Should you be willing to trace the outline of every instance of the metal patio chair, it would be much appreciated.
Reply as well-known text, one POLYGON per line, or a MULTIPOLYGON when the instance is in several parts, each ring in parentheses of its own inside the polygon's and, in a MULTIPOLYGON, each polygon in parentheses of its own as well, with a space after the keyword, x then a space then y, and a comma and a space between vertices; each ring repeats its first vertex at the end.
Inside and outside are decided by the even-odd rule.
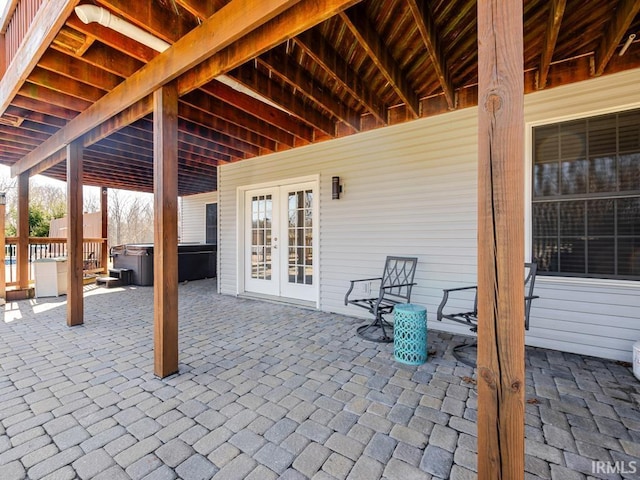
POLYGON ((374 320, 369 324, 358 327, 357 332, 359 336, 368 340, 378 342, 393 342, 393 325, 385 320, 382 316, 392 312, 396 304, 409 303, 412 290, 417 262, 417 257, 387 256, 382 276, 378 277, 355 280, 350 280, 350 287, 345 296, 345 305, 351 304, 366 310, 374 316, 374 320), (366 296, 355 298, 350 298, 352 294, 357 295, 359 292, 366 296), (379 287, 376 293, 372 296, 378 283, 379 287))
MULTIPOLYGON (((469 326, 472 332, 477 332, 478 322, 478 314, 477 307, 478 303, 477 290, 477 285, 442 290, 443 292, 443 297, 437 311, 437 320, 441 321, 445 319, 451 320, 469 326), (445 310, 449 301, 456 304, 461 304, 468 303, 470 306, 471 296, 473 296, 472 308, 461 310, 463 311, 451 311, 450 305, 447 314, 445 310)), ((533 262, 531 263, 525 263, 525 295, 524 299, 525 305, 524 319, 525 325, 525 329, 529 330, 529 317, 532 301, 540 296, 533 294, 537 269, 537 264, 533 262)), ((465 358, 460 354, 466 349, 477 346, 477 341, 470 343, 465 343, 455 346, 453 350, 453 354, 456 359, 468 365, 475 367, 476 363, 465 358)))

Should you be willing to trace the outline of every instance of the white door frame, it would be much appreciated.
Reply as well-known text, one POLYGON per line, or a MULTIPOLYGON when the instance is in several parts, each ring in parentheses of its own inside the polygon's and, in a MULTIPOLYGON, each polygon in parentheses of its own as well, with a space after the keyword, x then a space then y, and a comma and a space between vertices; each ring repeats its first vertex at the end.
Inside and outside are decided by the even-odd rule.
MULTIPOLYGON (((236 225, 237 233, 236 240, 237 278, 237 295, 248 293, 245 287, 245 244, 246 222, 246 208, 245 199, 247 191, 273 187, 285 187, 289 185, 294 185, 312 182, 315 195, 315 207, 312 214, 314 228, 313 233, 312 247, 314 252, 313 271, 314 284, 313 289, 314 303, 316 308, 319 308, 320 303, 319 292, 319 264, 320 260, 319 253, 319 238, 320 226, 319 222, 320 198, 320 175, 312 175, 310 176, 298 177, 241 186, 236 188, 236 198, 237 202, 236 209, 236 225)), ((276 298, 281 298, 286 300, 286 297, 273 297, 276 298)))

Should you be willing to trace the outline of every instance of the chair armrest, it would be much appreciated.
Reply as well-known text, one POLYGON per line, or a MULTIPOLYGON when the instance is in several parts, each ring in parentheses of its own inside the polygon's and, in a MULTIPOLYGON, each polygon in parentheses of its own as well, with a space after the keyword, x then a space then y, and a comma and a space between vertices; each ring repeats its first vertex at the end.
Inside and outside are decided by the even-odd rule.
POLYGON ((356 283, 362 282, 379 281, 383 279, 380 277, 374 277, 372 278, 359 279, 355 280, 350 280, 350 286, 348 290, 345 295, 344 301, 344 305, 348 305, 348 299, 356 283))
POLYGON ((438 307, 437 312, 437 320, 442 322, 443 316, 443 311, 446 304, 448 300, 449 294, 450 292, 459 291, 471 290, 476 289, 476 297, 477 295, 477 285, 473 285, 475 286, 470 286, 460 287, 448 289, 443 289, 443 297, 438 307))
POLYGON ((477 289, 477 285, 472 285, 474 286, 469 286, 453 288, 449 289, 443 289, 443 292, 448 293, 448 292, 459 291, 474 289, 477 289))

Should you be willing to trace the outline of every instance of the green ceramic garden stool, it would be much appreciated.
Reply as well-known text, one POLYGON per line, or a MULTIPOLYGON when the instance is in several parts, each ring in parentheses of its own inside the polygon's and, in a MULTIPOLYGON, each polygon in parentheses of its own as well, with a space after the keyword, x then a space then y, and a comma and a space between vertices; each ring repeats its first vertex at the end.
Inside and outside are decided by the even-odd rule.
POLYGON ((427 359, 427 335, 426 308, 421 306, 408 303, 396 305, 394 309, 394 355, 396 360, 402 363, 413 365, 419 365, 425 363, 427 359))

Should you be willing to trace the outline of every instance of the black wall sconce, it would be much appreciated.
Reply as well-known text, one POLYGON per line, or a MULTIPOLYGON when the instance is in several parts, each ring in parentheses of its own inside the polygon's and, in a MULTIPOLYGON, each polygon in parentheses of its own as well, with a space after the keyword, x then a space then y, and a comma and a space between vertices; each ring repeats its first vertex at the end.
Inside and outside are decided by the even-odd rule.
POLYGON ((332 179, 332 199, 338 199, 340 198, 340 194, 342 191, 342 187, 340 184, 340 177, 338 176, 333 176, 332 179))

